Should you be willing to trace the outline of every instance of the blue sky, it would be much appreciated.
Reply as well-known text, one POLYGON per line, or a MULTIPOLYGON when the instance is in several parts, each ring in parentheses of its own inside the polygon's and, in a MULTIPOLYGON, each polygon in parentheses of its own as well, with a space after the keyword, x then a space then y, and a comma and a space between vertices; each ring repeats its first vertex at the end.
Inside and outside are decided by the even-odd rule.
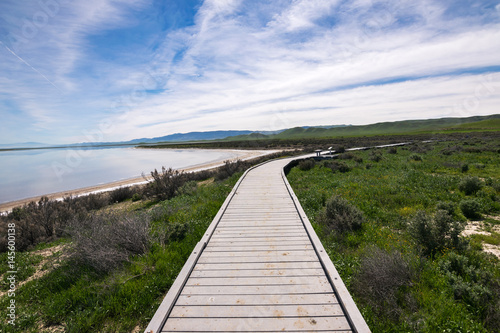
POLYGON ((323 0, 164 0, 1 0, 0 8, 0 144, 32 141, 54 143, 124 140, 182 132, 227 129, 271 130, 306 125, 363 124, 386 121, 495 114, 500 112, 500 0, 491 1, 323 0))

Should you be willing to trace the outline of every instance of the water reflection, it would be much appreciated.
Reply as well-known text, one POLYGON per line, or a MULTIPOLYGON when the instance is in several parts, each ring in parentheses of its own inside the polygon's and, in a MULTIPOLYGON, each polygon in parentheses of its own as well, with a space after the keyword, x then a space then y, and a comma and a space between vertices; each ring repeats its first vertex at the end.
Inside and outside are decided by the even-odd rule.
POLYGON ((8 202, 25 198, 97 185, 141 176, 142 172, 147 174, 154 169, 159 169, 163 166, 177 169, 236 158, 245 152, 229 151, 189 149, 184 150, 156 149, 118 148, 113 147, 99 148, 93 148, 61 149, 43 149, 0 152, 0 203, 8 202))

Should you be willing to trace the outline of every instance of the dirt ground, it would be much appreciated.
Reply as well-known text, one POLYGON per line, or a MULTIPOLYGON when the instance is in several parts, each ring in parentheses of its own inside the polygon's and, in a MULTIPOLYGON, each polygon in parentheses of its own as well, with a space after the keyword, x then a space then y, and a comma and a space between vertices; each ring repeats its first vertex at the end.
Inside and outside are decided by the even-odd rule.
MULTIPOLYGON (((488 236, 492 234, 489 232, 484 230, 484 223, 480 221, 472 221, 468 223, 468 224, 463 232, 462 231, 462 236, 469 236, 475 234, 485 235, 488 236)), ((491 253, 496 256, 500 259, 500 246, 484 243, 482 243, 483 251, 486 252, 491 253)), ((491 229, 495 232, 500 233, 500 225, 496 225, 491 229)), ((500 220, 500 216, 489 216, 487 217, 496 220, 500 220)))

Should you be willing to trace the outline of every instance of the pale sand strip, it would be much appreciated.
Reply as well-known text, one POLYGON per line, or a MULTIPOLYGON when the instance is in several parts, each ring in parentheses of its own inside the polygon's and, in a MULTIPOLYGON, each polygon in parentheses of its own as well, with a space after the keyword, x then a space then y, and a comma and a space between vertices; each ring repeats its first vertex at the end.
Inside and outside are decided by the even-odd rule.
MULTIPOLYGON (((87 195, 93 193, 97 193, 106 192, 121 187, 123 187, 144 184, 151 180, 149 176, 147 181, 142 177, 133 178, 82 188, 43 195, 52 200, 60 200, 65 197, 87 195)), ((246 152, 244 154, 232 159, 233 160, 247 160, 259 157, 278 152, 281 150, 236 150, 225 150, 223 151, 238 152, 246 152)), ((0 212, 3 213, 9 212, 16 207, 22 206, 32 201, 39 201, 42 196, 38 196, 0 204, 0 212)), ((193 172, 215 168, 224 164, 223 160, 216 162, 196 165, 183 169, 179 169, 179 171, 189 172, 193 172)))

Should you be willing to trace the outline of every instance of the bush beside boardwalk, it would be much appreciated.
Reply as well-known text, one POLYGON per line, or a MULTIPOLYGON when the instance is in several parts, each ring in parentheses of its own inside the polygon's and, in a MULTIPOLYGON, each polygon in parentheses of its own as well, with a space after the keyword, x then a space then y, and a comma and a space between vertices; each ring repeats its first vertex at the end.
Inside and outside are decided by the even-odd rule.
POLYGON ((289 172, 288 178, 303 207, 316 229, 333 262, 354 298, 373 332, 497 332, 500 325, 500 262, 498 258, 481 250, 481 247, 500 245, 500 141, 487 138, 477 139, 469 138, 462 141, 436 142, 402 147, 353 152, 351 157, 341 159, 349 171, 343 172, 331 167, 336 161, 322 161, 306 168, 296 167, 289 172), (466 237, 460 235, 471 219, 481 221, 485 235, 466 237), (335 221, 327 216, 338 216, 335 221), (469 165, 465 171, 463 165, 469 165))

